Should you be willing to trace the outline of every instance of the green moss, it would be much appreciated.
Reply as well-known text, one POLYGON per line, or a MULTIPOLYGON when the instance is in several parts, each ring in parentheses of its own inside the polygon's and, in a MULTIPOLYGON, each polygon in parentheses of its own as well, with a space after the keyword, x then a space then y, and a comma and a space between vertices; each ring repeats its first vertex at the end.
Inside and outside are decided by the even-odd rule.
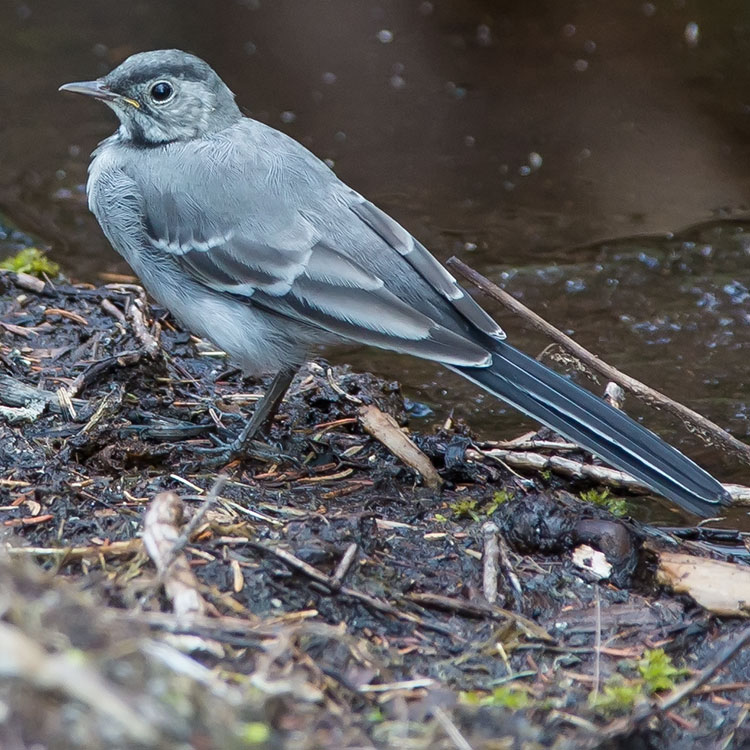
POLYGON ((600 692, 595 696, 592 692, 588 701, 594 710, 607 715, 615 715, 629 713, 637 703, 645 699, 642 680, 626 681, 621 675, 613 675, 605 684, 600 692))
POLYGON ((29 247, 21 251, 15 255, 0 261, 0 269, 7 270, 18 273, 25 273, 37 276, 47 275, 53 278, 59 274, 60 269, 59 265, 50 260, 38 249, 34 247, 29 247))
POLYGON ((458 499, 453 502, 449 506, 454 516, 458 518, 470 517, 475 521, 479 521, 479 502, 473 498, 468 497, 458 499))
POLYGON ((632 679, 626 679, 622 674, 616 674, 609 678, 598 695, 591 694, 589 700, 590 705, 599 712, 608 715, 629 713, 638 702, 647 700, 654 693, 673 689, 678 681, 689 674, 689 670, 674 666, 670 657, 661 649, 645 650, 642 657, 639 661, 626 660, 621 663, 620 668, 630 674, 640 675, 632 679))
POLYGON ((689 674, 689 670, 674 666, 670 657, 661 649, 653 649, 645 651, 637 666, 639 672, 642 677, 649 692, 653 693, 673 689, 677 681, 689 674))
POLYGON ((513 498, 512 494, 507 490, 501 490, 495 492, 492 500, 490 503, 491 510, 488 511, 488 514, 494 513, 499 507, 507 502, 513 498))
POLYGON ((512 498, 512 494, 506 490, 502 490, 494 493, 493 497, 487 500, 481 501, 469 497, 457 499, 449 505, 450 508, 456 518, 470 517, 477 522, 495 513, 500 506, 512 498))
POLYGON ((509 685, 503 685, 496 688, 489 694, 484 693, 477 691, 464 691, 459 694, 461 702, 467 705, 480 706, 497 706, 511 710, 519 710, 528 707, 530 703, 529 695, 522 689, 509 685))
POLYGON ((617 498, 611 494, 609 489, 599 490, 591 490, 580 492, 581 499, 587 502, 606 509, 615 516, 621 517, 627 514, 627 501, 621 498, 617 498))
POLYGON ((270 737, 270 730, 267 724, 260 722, 248 722, 240 725, 238 734, 242 740, 250 746, 255 745, 261 745, 266 743, 270 737))

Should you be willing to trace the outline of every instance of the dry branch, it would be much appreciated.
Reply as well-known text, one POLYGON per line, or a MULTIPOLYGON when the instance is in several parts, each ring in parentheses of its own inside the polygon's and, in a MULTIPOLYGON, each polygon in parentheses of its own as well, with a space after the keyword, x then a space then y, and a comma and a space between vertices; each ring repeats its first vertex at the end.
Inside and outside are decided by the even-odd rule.
POLYGON ((359 418, 365 430, 405 463, 419 473, 423 478, 426 486, 435 489, 442 485, 442 481, 437 471, 428 458, 401 429, 394 418, 372 405, 366 405, 359 409, 359 418))

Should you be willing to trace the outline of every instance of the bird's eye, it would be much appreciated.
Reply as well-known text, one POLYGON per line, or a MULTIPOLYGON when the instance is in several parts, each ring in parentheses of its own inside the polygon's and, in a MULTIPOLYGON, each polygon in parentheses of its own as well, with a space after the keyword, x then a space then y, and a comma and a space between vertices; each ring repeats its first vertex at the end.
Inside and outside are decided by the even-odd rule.
POLYGON ((150 90, 150 95, 153 100, 158 103, 163 103, 170 99, 173 96, 174 90, 171 84, 165 81, 160 81, 153 85, 150 90))

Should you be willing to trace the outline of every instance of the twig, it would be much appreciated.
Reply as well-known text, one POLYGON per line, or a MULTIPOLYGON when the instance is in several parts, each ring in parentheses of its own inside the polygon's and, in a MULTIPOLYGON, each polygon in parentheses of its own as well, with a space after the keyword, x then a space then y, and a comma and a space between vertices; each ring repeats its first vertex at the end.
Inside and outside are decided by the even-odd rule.
POLYGON ((499 553, 497 536, 498 532, 498 526, 489 520, 482 525, 482 532, 484 540, 483 561, 483 593, 486 600, 493 605, 496 602, 498 593, 498 565, 499 553))
MULTIPOLYGON (((226 483, 228 477, 222 474, 218 476, 206 497, 201 505, 194 513, 180 535, 175 542, 172 551, 172 561, 181 552, 188 543, 196 530, 200 525, 209 509, 218 501, 221 492, 226 483)), ((167 567, 171 566, 171 561, 167 561, 167 567)))
POLYGON ((347 548, 338 565, 331 579, 331 583, 334 587, 334 590, 338 590, 341 586, 343 580, 347 574, 354 560, 358 550, 358 545, 355 543, 351 543, 347 548))
POLYGON ((275 547, 258 542, 248 540, 247 542, 250 546, 268 553, 280 559, 291 568, 300 572, 329 589, 333 589, 331 578, 314 567, 283 548, 275 547))
POLYGON ((613 381, 651 406, 662 409, 679 418, 689 431, 699 436, 707 445, 716 446, 730 453, 744 462, 750 464, 750 446, 738 440, 713 422, 703 416, 611 366, 594 355, 561 331, 553 326, 502 289, 453 256, 446 264, 485 293, 528 322, 535 328, 551 338, 587 366, 609 380, 613 381))
POLYGON ((509 549, 506 541, 503 535, 499 533, 498 538, 498 548, 500 563, 516 595, 517 607, 521 609, 523 598, 523 592, 520 581, 513 568, 510 558, 509 549))
POLYGON ((132 326, 134 334, 143 347, 147 354, 151 357, 155 357, 159 349, 159 343, 156 337, 149 332, 145 320, 145 315, 143 310, 144 304, 144 295, 143 290, 140 290, 140 298, 133 298, 128 306, 127 313, 128 318, 132 326))
POLYGON ((446 712, 437 705, 433 711, 433 715, 458 750, 472 750, 472 747, 446 712))
MULTIPOLYGON (((466 458, 474 461, 495 460, 503 465, 517 469, 540 472, 545 471, 552 471, 563 476, 579 479, 586 479, 599 483, 636 492, 647 493, 651 492, 650 488, 638 480, 621 471, 603 466, 585 463, 555 455, 551 456, 529 451, 519 450, 515 451, 496 448, 478 450, 470 448, 466 450, 466 458)), ((750 487, 733 484, 723 484, 724 489, 730 494, 733 504, 744 505, 750 504, 750 487)))
POLYGON ((602 629, 601 610, 601 601, 598 587, 594 585, 595 601, 595 638, 594 649, 595 653, 594 668, 594 684, 593 691, 594 699, 598 697, 599 692, 601 669, 601 633, 602 629))
POLYGON ((442 480, 437 471, 429 459, 400 428, 395 420, 389 415, 372 405, 361 406, 358 412, 359 418, 365 430, 405 463, 421 475, 427 487, 438 489, 442 484, 442 480))

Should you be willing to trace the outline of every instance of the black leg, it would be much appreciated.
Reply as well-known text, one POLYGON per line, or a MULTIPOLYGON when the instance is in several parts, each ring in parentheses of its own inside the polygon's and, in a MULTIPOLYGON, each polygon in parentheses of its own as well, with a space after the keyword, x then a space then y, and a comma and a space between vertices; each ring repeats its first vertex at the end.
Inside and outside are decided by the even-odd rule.
POLYGON ((261 444, 254 444, 254 438, 270 423, 300 367, 296 366, 283 369, 275 376, 263 397, 257 404, 253 415, 246 423, 240 434, 233 441, 210 448, 193 448, 194 453, 211 454, 214 458, 209 460, 209 464, 216 464, 225 463, 231 459, 249 455, 262 460, 278 460, 277 453, 268 446, 261 444))
POLYGON ((284 368, 276 375, 261 400, 257 403, 254 413, 245 425, 239 436, 228 446, 230 451, 235 455, 243 453, 249 441, 253 439, 260 431, 264 430, 274 417, 282 400, 298 371, 300 367, 284 368))

